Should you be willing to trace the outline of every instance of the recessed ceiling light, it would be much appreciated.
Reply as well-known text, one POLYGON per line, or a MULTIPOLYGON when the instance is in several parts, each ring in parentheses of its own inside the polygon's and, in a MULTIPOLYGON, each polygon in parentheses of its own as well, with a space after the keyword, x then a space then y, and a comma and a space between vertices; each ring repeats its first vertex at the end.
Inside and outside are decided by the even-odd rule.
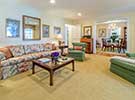
POLYGON ((82 13, 79 13, 76 15, 81 16, 82 16, 82 13))
POLYGON ((56 2, 56 0, 50 0, 51 5, 52 4, 55 4, 56 2))

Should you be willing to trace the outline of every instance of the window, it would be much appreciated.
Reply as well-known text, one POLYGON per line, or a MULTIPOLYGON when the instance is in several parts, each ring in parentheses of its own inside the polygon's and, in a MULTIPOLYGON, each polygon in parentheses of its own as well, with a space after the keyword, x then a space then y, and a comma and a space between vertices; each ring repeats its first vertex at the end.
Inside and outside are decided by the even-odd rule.
POLYGON ((25 39, 33 39, 33 29, 29 28, 26 28, 25 31, 25 39))

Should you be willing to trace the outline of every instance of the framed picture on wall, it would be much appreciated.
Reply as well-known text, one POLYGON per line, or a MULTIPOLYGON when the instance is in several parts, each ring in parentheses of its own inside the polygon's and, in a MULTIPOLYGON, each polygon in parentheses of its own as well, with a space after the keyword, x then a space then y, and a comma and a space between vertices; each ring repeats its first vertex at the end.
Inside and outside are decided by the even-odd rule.
POLYGON ((84 26, 83 29, 83 36, 92 36, 92 26, 84 26))
POLYGON ((42 37, 44 38, 49 37, 50 30, 50 26, 48 25, 43 24, 42 27, 42 37))
POLYGON ((11 19, 7 18, 6 21, 6 36, 11 38, 15 38, 20 36, 20 21, 18 20, 11 19))
POLYGON ((54 27, 54 34, 57 34, 55 35, 61 34, 61 28, 59 27, 54 27))
POLYGON ((98 37, 106 37, 106 28, 101 28, 100 30, 99 28, 98 37))

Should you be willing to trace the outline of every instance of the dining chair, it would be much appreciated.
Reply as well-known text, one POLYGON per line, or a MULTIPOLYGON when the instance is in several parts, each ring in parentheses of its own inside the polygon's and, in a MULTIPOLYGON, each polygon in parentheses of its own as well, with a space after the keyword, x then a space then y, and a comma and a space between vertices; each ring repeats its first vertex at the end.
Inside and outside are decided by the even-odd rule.
POLYGON ((106 48, 108 51, 111 47, 110 41, 106 40, 108 39, 102 38, 102 51, 106 51, 106 48))

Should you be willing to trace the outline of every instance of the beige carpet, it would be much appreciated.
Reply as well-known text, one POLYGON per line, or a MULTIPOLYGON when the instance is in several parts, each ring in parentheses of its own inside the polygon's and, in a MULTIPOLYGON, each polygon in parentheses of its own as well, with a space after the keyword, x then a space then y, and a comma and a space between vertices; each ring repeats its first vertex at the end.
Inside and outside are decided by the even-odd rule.
POLYGON ((0 100, 135 100, 135 86, 127 81, 114 74, 109 71, 109 58, 104 56, 94 55, 87 55, 87 57, 86 61, 82 62, 76 62, 76 71, 74 72, 71 71, 71 65, 67 66, 66 68, 62 69, 55 73, 54 80, 54 86, 50 87, 49 84, 49 79, 48 74, 47 72, 40 69, 37 69, 38 72, 34 75, 31 75, 31 71, 24 73, 3 81, 0 81, 0 100))

